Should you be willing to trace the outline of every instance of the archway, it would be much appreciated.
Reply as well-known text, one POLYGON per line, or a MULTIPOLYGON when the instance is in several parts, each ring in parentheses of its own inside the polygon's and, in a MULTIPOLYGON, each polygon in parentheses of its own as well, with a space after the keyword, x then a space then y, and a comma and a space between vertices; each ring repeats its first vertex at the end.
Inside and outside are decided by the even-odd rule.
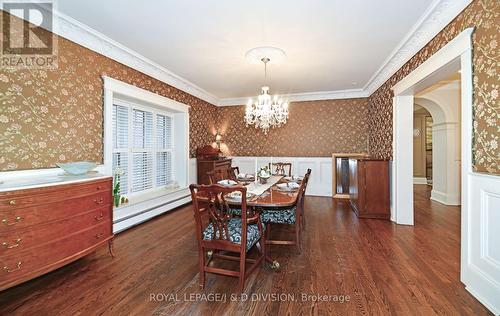
MULTIPOLYGON (((433 119, 432 128, 432 180, 432 184, 431 199, 447 205, 460 205, 460 169, 461 165, 460 150, 460 123, 459 107, 454 99, 446 100, 440 100, 431 93, 422 93, 414 98, 414 103, 426 109, 431 115, 433 119)), ((457 88, 454 92, 459 95, 460 91, 457 88)))

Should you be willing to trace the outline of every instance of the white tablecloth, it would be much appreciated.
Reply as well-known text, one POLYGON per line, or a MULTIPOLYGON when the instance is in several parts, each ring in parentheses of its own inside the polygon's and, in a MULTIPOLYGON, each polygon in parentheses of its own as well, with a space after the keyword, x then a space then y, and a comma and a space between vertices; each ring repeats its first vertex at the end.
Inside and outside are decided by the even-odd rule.
POLYGON ((246 186, 247 188, 247 192, 257 195, 261 195, 262 194, 271 187, 279 181, 282 177, 283 176, 271 176, 265 184, 261 184, 257 179, 257 182, 253 182, 246 186))

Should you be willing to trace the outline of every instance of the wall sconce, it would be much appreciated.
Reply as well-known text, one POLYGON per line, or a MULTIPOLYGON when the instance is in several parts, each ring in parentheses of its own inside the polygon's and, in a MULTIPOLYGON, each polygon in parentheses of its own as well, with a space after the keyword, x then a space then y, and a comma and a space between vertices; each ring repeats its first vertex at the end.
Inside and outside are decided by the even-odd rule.
POLYGON ((215 140, 217 144, 219 151, 220 149, 220 144, 222 140, 222 136, 219 134, 217 134, 215 138, 215 140))

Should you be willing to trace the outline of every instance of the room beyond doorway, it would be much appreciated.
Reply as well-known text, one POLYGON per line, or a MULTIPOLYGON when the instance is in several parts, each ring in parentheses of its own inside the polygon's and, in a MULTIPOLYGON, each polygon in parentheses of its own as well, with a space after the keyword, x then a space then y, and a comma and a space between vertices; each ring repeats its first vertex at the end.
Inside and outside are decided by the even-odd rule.
POLYGON ((414 122, 413 138, 414 184, 428 184, 432 185, 431 199, 446 205, 460 205, 461 193, 460 195, 461 145, 461 80, 459 70, 450 76, 422 90, 415 93, 413 118, 414 122))

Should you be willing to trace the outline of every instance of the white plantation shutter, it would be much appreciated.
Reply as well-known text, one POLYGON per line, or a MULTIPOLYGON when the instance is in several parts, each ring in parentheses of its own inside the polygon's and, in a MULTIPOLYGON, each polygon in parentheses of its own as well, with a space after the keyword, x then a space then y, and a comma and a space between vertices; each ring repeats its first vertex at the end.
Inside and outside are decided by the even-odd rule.
POLYGON ((113 105, 113 120, 112 124, 113 134, 113 149, 128 149, 128 108, 124 106, 118 105, 113 105))
POLYGON ((158 186, 164 186, 170 183, 171 179, 172 169, 172 153, 170 152, 158 152, 157 155, 156 184, 158 186))
POLYGON ((124 195, 128 193, 128 144, 128 108, 125 106, 117 105, 113 105, 113 120, 112 124, 113 134, 112 132, 113 141, 112 170, 116 170, 117 166, 125 173, 120 178, 120 194, 124 195))
POLYGON ((134 148, 152 148, 153 142, 153 113, 140 110, 133 109, 133 138, 134 148))
POLYGON ((133 150, 132 169, 132 192, 144 191, 153 188, 153 154, 151 150, 153 146, 153 113, 136 109, 132 109, 133 129, 133 142, 134 146, 133 150))
POLYGON ((157 156, 156 163, 157 161, 156 174, 156 186, 164 186, 168 184, 171 180, 172 168, 172 117, 165 115, 157 114, 156 119, 157 150, 157 156))
POLYGON ((173 179, 173 117, 166 112, 143 106, 136 106, 127 102, 117 100, 113 108, 112 126, 113 148, 113 171, 119 166, 124 173, 120 178, 120 194, 124 195, 142 192, 168 185, 173 179))
POLYGON ((153 188, 153 168, 152 153, 143 152, 133 153, 132 168, 132 192, 138 192, 147 190, 153 188))
POLYGON ((157 148, 161 150, 162 149, 172 149, 172 117, 158 114, 157 117, 157 148))

